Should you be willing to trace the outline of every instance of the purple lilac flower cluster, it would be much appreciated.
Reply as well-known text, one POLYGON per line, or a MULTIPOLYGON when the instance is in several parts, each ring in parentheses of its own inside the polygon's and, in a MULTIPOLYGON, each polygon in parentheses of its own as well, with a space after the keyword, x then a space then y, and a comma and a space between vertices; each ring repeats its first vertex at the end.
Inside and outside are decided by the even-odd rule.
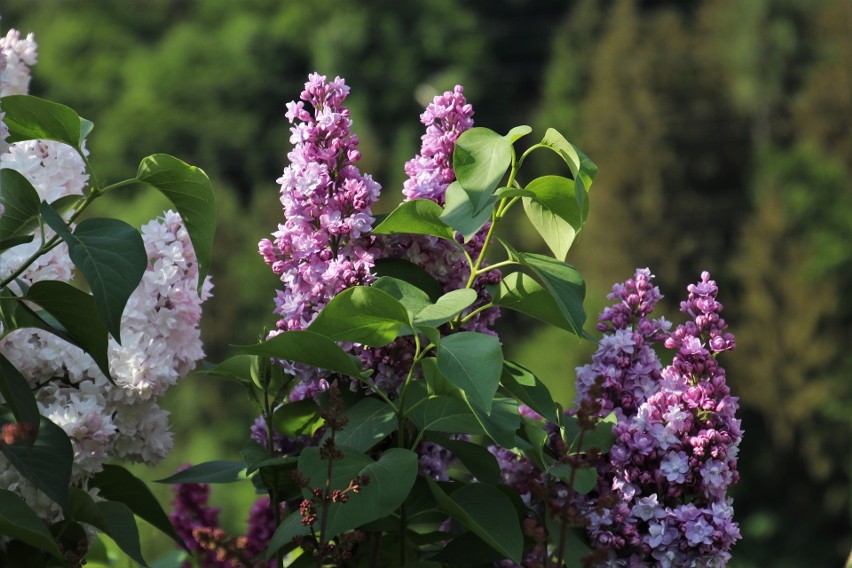
MULTIPOLYGON (((295 146, 288 156, 290 163, 278 180, 285 219, 271 239, 262 239, 259 244, 259 252, 285 286, 277 292, 275 312, 279 315, 278 331, 305 329, 333 296, 347 287, 369 283, 376 250, 371 248, 371 240, 362 237, 372 228, 374 220, 370 207, 379 198, 380 186, 369 175, 361 173, 355 165, 360 159, 357 136, 351 132, 350 112, 343 104, 350 90, 341 77, 329 82, 324 75, 311 74, 299 101, 288 103, 286 116, 292 125, 290 142, 295 146)), ((289 371, 303 380, 291 398, 298 399, 310 396, 322 388, 323 374, 305 366, 287 365, 289 371)))
MULTIPOLYGON (((260 498, 254 504, 249 512, 247 535, 235 537, 227 534, 219 525, 219 509, 209 506, 210 488, 208 484, 189 483, 176 485, 174 489, 173 510, 169 513, 169 517, 178 534, 190 550, 194 552, 201 568, 263 568, 275 566, 275 561, 265 561, 257 558, 265 551, 275 530, 274 515, 268 498, 260 498)), ((188 561, 184 561, 183 568, 189 568, 193 565, 188 561)))
POLYGON ((649 317, 662 297, 658 288, 652 284, 653 276, 647 268, 637 270, 634 276, 623 283, 615 284, 607 298, 614 301, 613 305, 605 308, 600 315, 596 329, 604 334, 590 364, 577 368, 576 397, 577 407, 583 400, 594 398, 600 405, 599 416, 604 417, 614 411, 620 421, 634 414, 638 405, 658 390, 662 366, 653 348, 654 343, 664 338, 672 324, 663 318, 654 320, 649 317))
MULTIPOLYGON (((718 354, 733 349, 735 342, 720 314, 722 306, 716 299, 718 288, 705 271, 699 282, 688 287, 689 297, 680 307, 691 319, 665 338, 665 347, 676 351, 672 363, 659 372, 659 385, 655 392, 643 388, 639 394, 648 392, 647 397, 630 397, 628 407, 614 408, 619 418, 613 429, 616 440, 600 473, 598 493, 587 505, 588 529, 593 546, 607 563, 618 562, 626 566, 724 566, 730 558, 729 548, 740 536, 738 525, 733 520, 732 500, 726 496, 727 488, 739 479, 736 468, 738 448, 742 435, 740 421, 734 417, 739 404, 726 385, 724 369, 716 362, 718 354)), ((621 296, 623 303, 639 305, 627 288, 613 292, 621 296)), ((611 402, 610 391, 605 387, 599 399, 602 403, 611 402)), ((634 333, 641 328, 634 324, 634 333)), ((604 373, 606 386, 609 374, 604 373)))

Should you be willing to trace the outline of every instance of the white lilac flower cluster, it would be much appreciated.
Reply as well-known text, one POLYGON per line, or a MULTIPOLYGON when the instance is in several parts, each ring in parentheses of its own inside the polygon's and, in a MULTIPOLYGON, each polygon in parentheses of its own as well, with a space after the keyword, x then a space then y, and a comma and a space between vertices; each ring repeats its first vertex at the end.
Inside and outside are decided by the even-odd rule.
MULTIPOLYGON (((30 67, 37 62, 37 46, 32 32, 22 39, 19 31, 10 28, 5 37, 0 37, 0 96, 20 95, 28 93, 30 78, 30 67)), ((0 153, 5 152, 8 147, 5 140, 8 136, 8 129, 2 121, 3 113, 0 113, 0 153)))
MULTIPOLYGON (((74 452, 71 480, 84 486, 87 478, 101 470, 106 459, 115 458, 152 464, 162 460, 173 445, 166 411, 157 406, 158 398, 203 357, 199 326, 201 303, 209 297, 212 284, 206 279, 200 295, 197 290, 198 264, 186 229, 177 213, 171 211, 143 226, 141 232, 149 263, 140 283, 128 301, 121 320, 121 346, 110 337, 108 349, 110 371, 115 384, 111 384, 86 352, 45 331, 27 328, 13 330, 3 335, 0 328, 0 352, 20 371, 34 389, 40 412, 68 433, 74 452)), ((56 142, 35 140, 12 144, 0 157, 0 167, 17 170, 27 178, 42 200, 51 201, 70 195, 82 195, 88 179, 84 163, 74 149, 56 142)), ((20 68, 35 61, 35 43, 30 35, 23 41, 13 29, 0 42, 3 70, 0 94, 25 93, 29 70, 20 68)), ((0 454, 0 486, 18 492, 34 510, 50 521, 60 518, 59 507, 27 481, 0 454)), ((29 285, 40 280, 72 281, 75 270, 64 244, 37 259, 18 278, 29 285)), ((8 276, 25 263, 42 242, 40 234, 32 243, 16 246, 0 253, 0 278, 8 276)))

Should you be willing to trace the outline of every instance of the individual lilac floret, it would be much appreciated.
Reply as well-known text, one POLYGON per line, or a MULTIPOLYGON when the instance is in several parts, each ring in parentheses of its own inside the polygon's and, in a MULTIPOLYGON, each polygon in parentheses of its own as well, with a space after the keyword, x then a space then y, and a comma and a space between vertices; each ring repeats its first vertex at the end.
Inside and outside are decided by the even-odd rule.
MULTIPOLYGON (((350 90, 341 77, 329 82, 325 76, 311 74, 298 102, 288 102, 286 116, 292 125, 290 142, 295 146, 288 156, 290 163, 278 180, 285 220, 271 238, 259 242, 259 252, 284 285, 277 293, 275 312, 280 316, 276 331, 299 330, 306 328, 328 301, 345 288, 372 282, 371 269, 376 251, 371 249, 369 240, 361 237, 372 228, 374 220, 370 207, 379 197, 380 187, 369 175, 361 173, 355 165, 360 159, 357 136, 351 133, 350 111, 342 104, 350 90)), ((320 389, 324 375, 303 366, 285 365, 290 372, 303 379, 298 398, 310 396, 320 389)))
POLYGON ((590 501, 588 530, 594 547, 610 560, 636 558, 662 566, 724 566, 730 558, 729 548, 741 537, 726 490, 738 480, 737 456, 742 434, 740 421, 734 417, 739 404, 726 385, 724 369, 717 362, 717 354, 734 348, 735 342, 720 314, 722 306, 716 299, 718 288, 705 271, 697 284, 689 286, 689 296, 680 309, 691 318, 665 339, 666 348, 676 350, 672 363, 660 372, 660 388, 637 407, 635 414, 621 417, 613 430, 616 440, 609 454, 609 468, 604 468, 599 485, 599 501, 590 501), (628 508, 622 515, 607 507, 612 501, 628 508))

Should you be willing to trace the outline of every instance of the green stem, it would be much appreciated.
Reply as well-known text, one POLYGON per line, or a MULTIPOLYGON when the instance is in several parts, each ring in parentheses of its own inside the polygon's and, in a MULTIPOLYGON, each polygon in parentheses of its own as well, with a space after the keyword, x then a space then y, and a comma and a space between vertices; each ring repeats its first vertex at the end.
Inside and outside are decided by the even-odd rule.
POLYGON ((462 324, 468 321, 472 318, 477 314, 492 307, 494 303, 490 302, 485 304, 474 310, 460 320, 461 325, 462 324))
MULTIPOLYGON (((267 443, 267 448, 270 454, 274 456, 274 441, 272 421, 273 416, 273 412, 269 402, 268 390, 264 386, 263 395, 263 412, 266 425, 267 443)), ((271 505, 273 510, 274 522, 276 529, 280 526, 281 522, 280 508, 278 503, 277 478, 274 478, 272 487, 269 490, 271 505)), ((283 551, 279 549, 276 553, 276 567, 282 568, 284 559, 283 551)))
POLYGON ((512 260, 501 261, 501 262, 489 265, 481 269, 476 272, 476 276, 479 276, 493 270, 501 268, 505 266, 509 266, 517 263, 512 260))

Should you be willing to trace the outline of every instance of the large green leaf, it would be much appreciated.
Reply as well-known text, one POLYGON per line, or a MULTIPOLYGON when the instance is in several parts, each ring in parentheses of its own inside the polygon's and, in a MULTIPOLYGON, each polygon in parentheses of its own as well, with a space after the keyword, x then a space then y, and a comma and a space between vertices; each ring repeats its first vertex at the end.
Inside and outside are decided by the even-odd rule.
POLYGON ((523 550, 523 535, 517 513, 510 500, 501 492, 493 486, 482 483, 465 485, 450 494, 445 493, 438 484, 431 479, 427 480, 440 508, 478 536, 496 550, 516 563, 520 563, 523 550))
POLYGON ((441 218, 463 236, 465 242, 469 241, 483 226, 490 218, 494 206, 497 202, 497 198, 492 195, 488 198, 480 211, 475 212, 473 203, 457 180, 450 185, 445 192, 445 207, 441 218))
POLYGON ((38 549, 46 551, 58 559, 65 559, 46 525, 25 502, 20 496, 6 489, 0 489, 0 534, 26 543, 38 549))
POLYGON ((251 383, 251 379, 250 370, 255 356, 251 355, 235 355, 218 364, 206 366, 196 372, 207 375, 227 378, 242 383, 247 384, 251 383))
MULTIPOLYGON (((64 430, 45 417, 41 415, 37 439, 31 443, 24 442, 11 445, 0 445, 0 450, 20 474, 62 507, 66 507, 74 452, 70 441, 64 430)), ((3 409, 0 413, 0 425, 16 421, 10 409, 3 409)))
POLYGON ((549 390, 531 371, 511 361, 504 361, 504 365, 501 380, 502 386, 520 402, 529 407, 550 422, 558 423, 558 417, 555 403, 549 390))
POLYGON ((453 168, 459 183, 469 198, 475 214, 485 209, 490 197, 511 164, 512 150, 510 141, 490 129, 478 127, 463 132, 457 139, 453 153, 453 168))
POLYGON ((376 234, 412 234, 429 235, 455 242, 453 229, 441 219, 442 207, 430 199, 415 199, 401 204, 384 219, 371 233, 376 234))
POLYGON ((443 436, 434 435, 427 438, 442 446, 451 452, 468 470, 480 482, 496 485, 500 483, 501 475, 499 466, 495 457, 484 446, 461 440, 452 440, 443 436))
POLYGON ((570 332, 575 332, 575 328, 571 321, 564 316, 560 307, 549 290, 545 288, 529 275, 521 272, 513 272, 504 275, 499 285, 489 287, 494 305, 520 312, 570 332))
POLYGON ((63 327, 70 338, 91 356, 105 376, 111 380, 108 353, 108 333, 107 329, 97 314, 97 306, 94 297, 67 283, 56 281, 41 281, 33 284, 22 299, 38 305, 55 318, 63 327))
POLYGON ((216 207, 214 193, 209 179, 204 171, 167 154, 154 154, 143 159, 138 168, 137 179, 154 187, 167 197, 174 205, 181 216, 194 248, 199 267, 198 282, 198 290, 200 291, 205 277, 209 271, 212 255, 212 249, 216 226, 216 207))
POLYGON ((10 408, 16 421, 20 423, 39 425, 40 421, 40 415, 34 394, 29 384, 14 365, 0 352, 0 392, 5 402, 10 408))
POLYGON ((477 300, 477 292, 469 288, 465 288, 451 291, 440 297, 436 303, 425 306, 418 312, 414 318, 414 325, 421 326, 437 327, 451 320, 466 309, 477 300))
POLYGON ((244 480, 245 476, 246 463, 242 461, 236 461, 214 460, 190 467, 165 478, 154 481, 157 483, 169 484, 188 483, 231 483, 244 480))
POLYGON ((26 177, 17 171, 10 168, 2 168, 0 172, 0 205, 4 206, 4 211, 0 218, 0 240, 10 239, 16 237, 21 237, 32 231, 38 223, 40 199, 38 194, 26 177))
POLYGON ((129 297, 137 287, 147 267, 147 256, 141 236, 137 230, 120 220, 105 218, 86 219, 71 233, 62 219, 50 205, 42 202, 40 210, 43 219, 68 245, 70 258, 86 279, 93 294, 98 314, 113 337, 120 343, 120 330, 122 313, 129 297))
POLYGON ((486 434, 499 445, 505 448, 514 448, 516 439, 516 432, 520 425, 521 421, 516 400, 512 398, 497 397, 493 401, 491 412, 487 414, 472 404, 470 407, 486 434))
POLYGON ((567 484, 571 484, 574 491, 582 495, 588 494, 596 486, 597 478, 597 470, 591 467, 579 468, 575 468, 567 464, 558 464, 548 469, 547 473, 558 478, 567 484))
POLYGON ((336 433, 336 443, 350 447, 360 451, 368 451, 397 429, 397 417, 393 409, 380 399, 372 397, 365 397, 343 413, 348 420, 346 426, 336 433))
POLYGON ((429 431, 451 433, 474 434, 480 434, 484 432, 472 411, 464 402, 456 398, 448 396, 437 396, 428 399, 415 406, 407 416, 421 431, 429 431))
POLYGON ((107 535, 131 558, 143 566, 147 566, 141 552, 138 530, 132 511, 123 503, 111 501, 101 501, 95 502, 89 494, 73 486, 69 496, 69 517, 74 520, 92 525, 107 535))
POLYGON ((100 497, 112 501, 123 503, 136 515, 143 519, 172 539, 181 546, 186 547, 161 506, 146 484, 123 467, 118 465, 105 464, 102 471, 95 474, 89 481, 89 486, 98 488, 100 497))
POLYGON ((321 409, 313 399, 305 399, 298 401, 284 404, 277 409, 273 415, 273 425, 277 431, 286 436, 294 436, 306 434, 312 434, 322 425, 323 421, 320 415, 321 409))
MULTIPOLYGON (((350 493, 348 502, 330 505, 325 538, 329 539, 337 535, 388 515, 397 509, 405 500, 412 488, 417 475, 418 458, 414 452, 400 448, 391 448, 381 455, 378 461, 374 461, 364 454, 346 446, 339 446, 343 454, 343 459, 333 461, 332 474, 329 487, 333 489, 345 489, 353 478, 359 475, 369 476, 369 483, 361 488, 359 493, 350 493)), ((299 471, 310 480, 310 487, 326 487, 328 462, 320 457, 320 448, 305 448, 299 459, 299 471)), ((306 488, 303 495, 307 498, 311 495, 306 488)))
POLYGON ((313 323, 309 326, 308 330, 328 337, 333 340, 358 343, 374 347, 382 347, 393 341, 410 322, 406 308, 391 295, 377 288, 366 286, 357 286, 344 290, 336 295, 317 316, 313 323))
POLYGON ((281 333, 259 344, 252 345, 234 346, 246 353, 295 361, 343 374, 356 377, 361 376, 362 370, 358 363, 344 351, 333 341, 324 335, 307 330, 294 330, 281 333))
POLYGON ((9 130, 8 143, 35 139, 54 140, 65 143, 80 150, 83 139, 91 129, 91 122, 83 120, 70 107, 28 95, 14 95, 0 98, 0 106, 6 114, 4 120, 9 130))
POLYGON ((427 293, 412 283, 396 278, 383 276, 376 279, 370 286, 377 288, 387 293, 402 304, 405 308, 411 320, 416 314, 428 306, 432 305, 432 301, 427 293))
POLYGON ((494 336, 473 332, 461 332, 443 338, 437 350, 437 364, 439 371, 454 384, 464 391, 472 405, 482 410, 487 414, 491 412, 492 400, 497 390, 502 369, 503 355, 499 339, 494 336))
POLYGON ((583 307, 583 302, 585 295, 585 284, 579 272, 572 266, 556 259, 533 253, 518 253, 519 261, 535 274, 541 283, 550 293, 557 307, 570 326, 570 331, 582 336, 582 330, 586 317, 583 307))
POLYGON ((574 181, 564 177, 551 175, 536 178, 527 185, 526 189, 535 193, 535 198, 523 198, 524 209, 532 225, 538 232, 557 259, 564 260, 583 224, 582 207, 583 200, 576 198, 574 181))

